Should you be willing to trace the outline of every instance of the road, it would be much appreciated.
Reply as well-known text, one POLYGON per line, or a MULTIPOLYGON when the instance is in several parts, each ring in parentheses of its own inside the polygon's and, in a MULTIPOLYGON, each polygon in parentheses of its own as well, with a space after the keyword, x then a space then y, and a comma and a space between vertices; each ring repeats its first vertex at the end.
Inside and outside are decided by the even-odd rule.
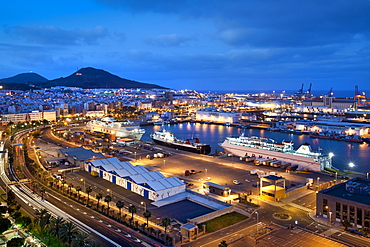
MULTIPOLYGON (((47 188, 45 199, 47 200, 42 200, 40 196, 34 193, 24 184, 10 181, 5 171, 6 169, 5 154, 1 153, 1 166, 0 171, 2 183, 12 190, 20 201, 21 206, 34 217, 34 210, 46 209, 54 217, 62 217, 73 222, 78 226, 80 230, 86 233, 98 242, 104 246, 154 246, 149 239, 148 243, 140 240, 136 237, 137 233, 121 225, 114 221, 99 214, 94 211, 84 207, 80 204, 75 202, 52 191, 47 188)), ((20 165, 24 167, 22 151, 20 149, 15 152, 16 156, 14 160, 19 162, 20 165)), ((25 168, 23 170, 30 180, 34 179, 30 173, 25 168)), ((15 142, 22 143, 22 135, 15 137, 15 142)))

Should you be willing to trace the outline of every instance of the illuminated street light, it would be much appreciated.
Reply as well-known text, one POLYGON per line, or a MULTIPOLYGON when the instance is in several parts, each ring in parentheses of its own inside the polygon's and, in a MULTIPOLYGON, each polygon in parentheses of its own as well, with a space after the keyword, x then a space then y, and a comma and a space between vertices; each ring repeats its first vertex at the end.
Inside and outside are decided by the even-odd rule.
POLYGON ((350 162, 349 165, 349 167, 353 168, 355 165, 353 162, 350 162))
POLYGON ((331 151, 329 154, 329 155, 330 160, 333 156, 334 158, 334 155, 331 151))
POLYGON ((81 182, 82 180, 84 185, 83 188, 84 190, 83 191, 85 192, 85 181, 82 177, 80 180, 81 182))
POLYGON ((142 202, 139 204, 144 205, 144 212, 146 212, 146 203, 142 201, 142 202))
POLYGON ((113 193, 112 195, 113 191, 109 189, 107 189, 108 194, 110 191, 111 197, 112 199, 113 197, 113 193))
POLYGON ((258 234, 258 221, 259 223, 258 217, 258 213, 256 210, 255 214, 256 212, 256 228, 258 234))

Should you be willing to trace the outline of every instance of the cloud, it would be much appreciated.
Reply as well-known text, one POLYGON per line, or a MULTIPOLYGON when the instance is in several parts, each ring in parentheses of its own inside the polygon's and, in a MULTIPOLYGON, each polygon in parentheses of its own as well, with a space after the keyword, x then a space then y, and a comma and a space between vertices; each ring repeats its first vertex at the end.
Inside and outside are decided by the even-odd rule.
POLYGON ((177 34, 169 34, 167 35, 160 35, 154 38, 146 38, 145 41, 146 43, 151 45, 165 47, 178 46, 183 45, 189 41, 193 39, 190 37, 177 34))
POLYGON ((82 29, 64 30, 54 26, 47 26, 31 25, 29 26, 17 26, 13 28, 11 32, 16 35, 32 43, 47 45, 77 45, 86 44, 91 45, 96 44, 98 40, 107 37, 109 34, 108 30, 102 26, 98 26, 94 28, 88 29, 82 29))

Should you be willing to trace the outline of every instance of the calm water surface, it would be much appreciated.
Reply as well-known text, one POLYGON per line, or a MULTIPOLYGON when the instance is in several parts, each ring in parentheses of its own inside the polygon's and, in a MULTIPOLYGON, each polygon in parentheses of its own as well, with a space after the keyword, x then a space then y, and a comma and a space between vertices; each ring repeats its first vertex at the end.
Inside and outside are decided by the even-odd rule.
MULTIPOLYGON (((278 142, 287 141, 294 141, 296 150, 301 144, 306 142, 311 144, 313 150, 317 152, 320 148, 323 154, 334 153, 333 162, 333 166, 342 170, 352 170, 360 172, 370 172, 370 146, 366 143, 361 144, 330 140, 310 138, 308 135, 296 135, 285 133, 266 131, 268 130, 250 129, 245 129, 245 136, 255 136, 271 138, 278 142), (349 168, 348 164, 352 162, 355 164, 355 168, 349 168)), ((152 132, 164 129, 174 134, 179 139, 189 139, 193 137, 199 138, 201 142, 206 143, 211 145, 212 149, 211 153, 215 153, 217 151, 224 151, 218 144, 223 142, 226 136, 240 135, 242 130, 240 128, 218 125, 194 123, 183 123, 175 125, 151 126, 144 126, 146 132, 141 140, 147 141, 151 140, 150 135, 152 132)))

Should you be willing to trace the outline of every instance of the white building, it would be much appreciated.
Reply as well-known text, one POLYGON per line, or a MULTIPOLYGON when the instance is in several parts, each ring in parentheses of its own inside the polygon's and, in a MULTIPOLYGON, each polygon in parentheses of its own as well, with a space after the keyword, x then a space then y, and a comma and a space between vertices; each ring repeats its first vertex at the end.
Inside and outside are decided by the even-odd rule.
POLYGON ((242 113, 240 113, 232 111, 222 111, 210 110, 204 109, 206 110, 198 110, 196 113, 196 120, 199 121, 207 121, 221 123, 239 123, 239 122, 242 117, 242 113))
POLYGON ((133 166, 129 161, 122 162, 116 158, 108 158, 106 159, 93 160, 85 163, 85 169, 88 173, 94 171, 98 173, 100 177, 111 182, 136 193, 144 197, 154 201, 161 200, 179 193, 185 192, 187 186, 176 177, 166 177, 158 171, 148 171, 144 166, 133 166))
POLYGON ((4 125, 9 123, 10 122, 16 123, 20 122, 33 121, 38 121, 45 120, 52 121, 56 121, 57 112, 55 111, 33 111, 24 113, 8 114, 2 114, 1 117, 1 123, 4 125))

